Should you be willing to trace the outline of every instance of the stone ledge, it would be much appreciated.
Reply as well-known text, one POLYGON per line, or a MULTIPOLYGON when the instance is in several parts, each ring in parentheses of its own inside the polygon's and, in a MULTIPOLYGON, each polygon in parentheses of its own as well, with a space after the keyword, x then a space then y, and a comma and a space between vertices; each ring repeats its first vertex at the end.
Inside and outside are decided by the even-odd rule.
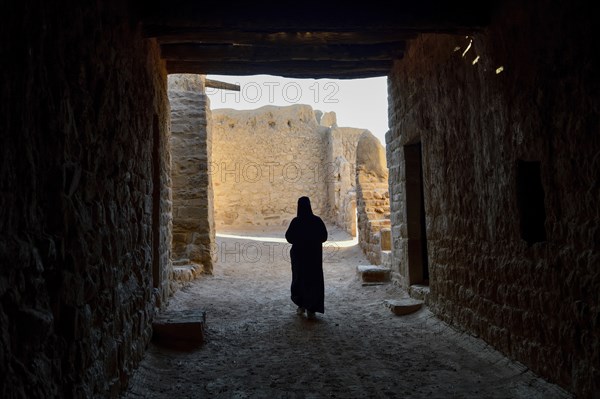
POLYGON ((414 284, 416 285, 411 285, 408 290, 409 296, 412 298, 423 301, 426 304, 428 304, 428 299, 430 290, 429 286, 414 284))
POLYGON ((194 263, 188 263, 190 264, 173 266, 173 280, 179 282, 188 282, 193 280, 199 276, 202 272, 202 265, 194 263))
POLYGON ((158 315, 153 322, 153 341, 168 346, 184 348, 200 345, 204 342, 204 335, 206 320, 206 311, 196 310, 173 311, 158 315))
POLYGON ((181 259, 173 260, 172 263, 173 266, 182 266, 190 264, 190 259, 184 258, 181 259))
POLYGON ((358 265, 357 268, 357 272, 361 277, 362 281, 365 283, 382 283, 390 281, 390 276, 391 270, 385 267, 372 265, 358 265))
POLYGON ((393 300, 386 300, 383 304, 387 307, 396 315, 407 315, 415 312, 421 309, 424 301, 417 300, 410 298, 403 298, 405 299, 393 300))

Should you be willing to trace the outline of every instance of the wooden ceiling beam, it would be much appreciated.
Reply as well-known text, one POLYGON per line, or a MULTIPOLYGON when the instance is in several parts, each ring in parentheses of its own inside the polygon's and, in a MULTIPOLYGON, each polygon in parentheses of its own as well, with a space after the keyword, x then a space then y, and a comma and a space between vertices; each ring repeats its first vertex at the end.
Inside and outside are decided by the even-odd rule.
POLYGON ((264 73, 292 77, 307 77, 354 78, 387 75, 394 59, 403 57, 404 45, 398 45, 423 33, 469 34, 486 26, 490 22, 494 1, 468 0, 396 0, 392 9, 388 0, 372 0, 359 6, 343 1, 322 1, 312 4, 296 4, 271 1, 234 2, 186 0, 133 0, 146 36, 156 38, 161 45, 169 73, 185 73, 247 75, 264 73))
POLYGON ((303 31, 266 33, 242 31, 224 31, 200 29, 187 29, 159 28, 145 27, 145 34, 149 37, 156 37, 160 44, 182 44, 186 43, 209 44, 241 44, 264 45, 348 45, 352 44, 359 45, 393 43, 414 39, 418 34, 414 31, 385 29, 373 30, 366 32, 333 32, 329 31, 323 32, 309 32, 303 31))
POLYGON ((263 62, 270 61, 316 61, 325 60, 348 61, 387 60, 400 59, 403 55, 405 48, 404 41, 384 44, 370 45, 326 45, 304 46, 281 46, 223 45, 184 44, 170 44, 161 46, 161 55, 164 59, 176 61, 259 61, 263 62))
POLYGON ((393 61, 370 61, 354 62, 332 61, 288 61, 266 62, 235 62, 213 61, 177 61, 167 60, 167 70, 168 74, 184 73, 230 75, 246 75, 267 74, 295 78, 328 78, 347 79, 386 76, 391 69, 393 61))
POLYGON ((213 88, 217 89, 235 91, 240 91, 240 85, 216 80, 209 79, 205 79, 205 87, 209 88, 213 88))

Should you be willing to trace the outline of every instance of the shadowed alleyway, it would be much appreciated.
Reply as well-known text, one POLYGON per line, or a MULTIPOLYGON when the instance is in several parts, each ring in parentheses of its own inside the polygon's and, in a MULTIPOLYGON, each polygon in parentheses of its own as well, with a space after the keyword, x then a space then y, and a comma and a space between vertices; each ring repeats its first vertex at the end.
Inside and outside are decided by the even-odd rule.
POLYGON ((218 238, 219 260, 214 269, 214 276, 202 278, 177 292, 170 302, 168 310, 201 308, 207 311, 207 342, 198 350, 187 352, 170 350, 151 344, 143 361, 133 377, 125 398, 451 398, 563 398, 571 395, 537 377, 520 364, 512 362, 476 338, 460 333, 438 320, 426 309, 405 317, 395 316, 383 306, 383 300, 403 296, 402 292, 391 286, 362 286, 355 273, 357 265, 367 263, 359 249, 342 231, 330 230, 330 238, 324 252, 324 267, 326 287, 325 314, 313 322, 297 315, 289 298, 290 267, 282 232, 220 234, 218 238))

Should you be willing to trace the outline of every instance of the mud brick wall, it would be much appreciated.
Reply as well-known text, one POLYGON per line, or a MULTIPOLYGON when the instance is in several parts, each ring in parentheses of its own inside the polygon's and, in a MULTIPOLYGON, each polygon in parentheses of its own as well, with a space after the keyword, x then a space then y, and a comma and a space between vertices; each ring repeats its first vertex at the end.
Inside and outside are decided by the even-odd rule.
POLYGON ((214 109, 212 113, 213 142, 211 171, 215 198, 215 220, 217 226, 247 227, 252 226, 287 226, 296 215, 298 197, 310 196, 313 212, 325 219, 329 219, 329 202, 327 186, 332 174, 328 159, 328 128, 317 124, 313 109, 307 105, 293 105, 284 107, 268 106, 253 110, 214 109))
POLYGON ((406 185, 403 146, 422 141, 424 192, 430 275, 430 307, 440 318, 471 332, 548 379, 559 383, 585 398, 600 394, 600 280, 599 225, 600 171, 599 92, 597 52, 593 45, 591 21, 576 17, 590 12, 579 2, 534 1, 530 2, 504 2, 489 28, 470 36, 423 35, 411 43, 403 60, 395 64, 389 80, 391 130, 386 137, 392 203, 393 266, 399 279, 406 284, 409 268, 406 244, 406 185), (542 191, 540 208, 545 212, 544 239, 524 241, 522 223, 528 215, 519 213, 520 202, 531 198, 518 196, 518 169, 522 162, 538 162, 542 191))
POLYGON ((329 178, 329 197, 332 217, 335 224, 354 236, 356 235, 356 156, 358 142, 365 129, 333 126, 330 128, 329 141, 329 159, 328 164, 331 170, 329 178))
POLYGON ((356 210, 355 165, 358 140, 365 129, 337 126, 335 113, 316 110, 307 105, 296 105, 285 107, 263 107, 255 110, 239 111, 228 109, 213 110, 213 147, 211 177, 214 183, 215 207, 215 218, 217 226, 285 226, 295 216, 297 197, 305 195, 310 197, 314 211, 352 234, 356 234, 356 210))
POLYGON ((171 114, 171 142, 173 194, 173 259, 187 259, 202 264, 204 272, 210 273, 213 268, 215 239, 212 176, 210 172, 212 153, 211 115, 209 99, 205 94, 203 78, 199 75, 168 75, 168 91, 171 114))
POLYGON ((141 357, 150 338, 154 304, 165 298, 170 244, 169 229, 168 156, 166 78, 156 43, 144 40, 139 27, 131 25, 121 2, 107 1, 78 2, 74 1, 48 2, 26 1, 1 3, 0 14, 5 17, 0 27, 2 69, 0 83, 0 103, 3 109, 0 126, 0 398, 74 397, 117 396, 141 357))
POLYGON ((380 229, 390 227, 390 208, 388 186, 388 171, 386 165, 385 149, 373 134, 367 131, 360 136, 358 143, 356 159, 357 216, 359 245, 371 263, 377 265, 382 264, 381 243, 380 229))

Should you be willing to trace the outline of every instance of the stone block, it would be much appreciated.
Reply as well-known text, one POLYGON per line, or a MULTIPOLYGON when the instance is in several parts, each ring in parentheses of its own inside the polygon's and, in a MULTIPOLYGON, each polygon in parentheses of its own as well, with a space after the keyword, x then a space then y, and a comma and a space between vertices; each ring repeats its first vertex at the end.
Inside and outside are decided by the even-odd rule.
POLYGON ((413 298, 415 299, 425 301, 423 302, 428 303, 429 292, 430 292, 429 286, 414 284, 416 285, 411 285, 409 288, 409 295, 413 298))
POLYGON ((359 265, 357 268, 357 272, 360 276, 363 282, 368 283, 382 283, 390 281, 390 269, 384 267, 372 265, 359 265))
POLYGON ((173 280, 181 282, 188 282, 193 280, 199 276, 202 272, 202 266, 197 263, 189 262, 185 264, 181 260, 176 262, 178 263, 173 262, 173 280))
POLYGON ((158 343, 168 346, 184 346, 188 345, 193 346, 202 344, 204 341, 206 318, 206 312, 198 309, 193 310, 173 311, 158 315, 153 322, 153 340, 158 343))
POLYGON ((183 208, 178 209, 178 215, 180 218, 189 219, 200 219, 204 217, 205 217, 206 211, 207 213, 206 208, 198 207, 187 207, 183 208))
POLYGON ((387 300, 384 302, 385 306, 389 308, 395 315, 407 315, 415 312, 421 309, 423 301, 418 300, 410 298, 405 298, 397 300, 387 300))

